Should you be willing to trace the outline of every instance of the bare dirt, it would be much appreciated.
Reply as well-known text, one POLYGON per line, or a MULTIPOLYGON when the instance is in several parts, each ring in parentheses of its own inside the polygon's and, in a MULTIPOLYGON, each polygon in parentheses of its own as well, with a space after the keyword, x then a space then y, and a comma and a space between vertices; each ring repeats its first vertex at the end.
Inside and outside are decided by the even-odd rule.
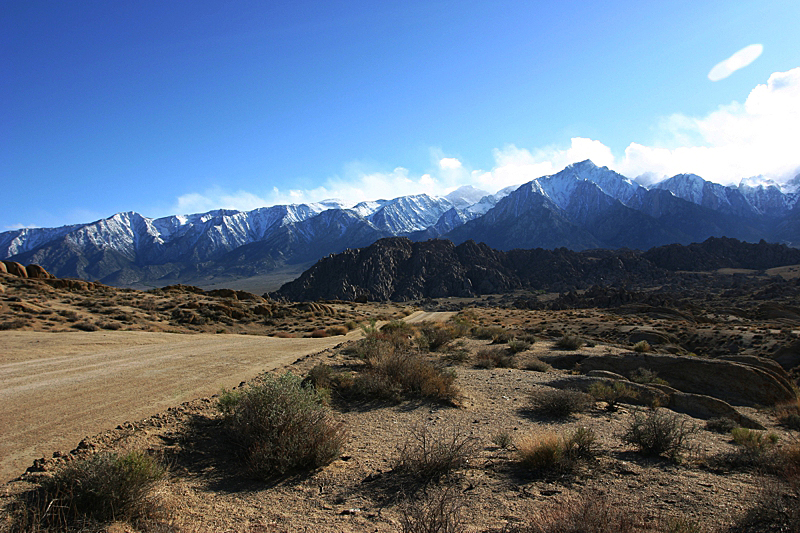
MULTIPOLYGON (((6 481, 17 476, 37 458, 51 455, 54 451, 70 449, 85 436, 92 435, 131 420, 138 420, 187 401, 217 393, 223 388, 230 388, 261 373, 286 366, 307 355, 317 353, 363 335, 361 328, 343 335, 320 338, 280 338, 250 335, 184 334, 124 331, 53 333, 29 331, 0 331, 3 354, 0 364, 0 401, 6 407, 0 411, 0 481, 6 481)), ((407 316, 408 321, 444 321, 454 314, 446 312, 428 313, 419 311, 407 316)))
MULTIPOLYGON (((531 360, 555 352, 554 340, 567 333, 591 340, 581 353, 607 354, 629 352, 639 333, 651 335, 656 352, 671 353, 739 343, 740 353, 761 355, 797 339, 795 318, 747 317, 710 312, 668 312, 664 310, 590 309, 555 311, 512 309, 495 300, 467 313, 475 325, 501 327, 530 337, 534 344, 515 356, 514 368, 478 368, 480 351, 507 348, 465 336, 425 356, 454 372, 461 395, 456 406, 413 400, 398 403, 354 401, 332 395, 333 416, 346 427, 349 436, 339 459, 312 472, 267 483, 251 479, 228 445, 213 393, 257 377, 262 372, 307 374, 315 365, 326 364, 338 371, 358 373, 365 363, 354 354, 351 341, 362 333, 356 324, 346 336, 310 337, 332 327, 407 316, 407 322, 444 321, 452 316, 448 309, 412 313, 404 306, 331 302, 304 305, 270 302, 271 316, 256 315, 257 306, 266 302, 226 299, 188 292, 82 294, 51 291, 29 284, 3 282, 7 288, 0 301, 0 319, 14 328, 0 332, 0 394, 5 410, 0 413, 0 453, 5 480, 18 475, 37 457, 48 457, 21 480, 6 484, 0 507, 66 462, 99 451, 143 450, 165 460, 171 473, 158 491, 171 510, 171 529, 176 531, 329 532, 400 532, 406 487, 395 467, 412 428, 461 432, 476 444, 474 456, 447 481, 464 505, 465 531, 495 531, 528 521, 533 513, 583 497, 602 498, 616 508, 634 510, 648 525, 682 517, 704 528, 671 531, 722 531, 765 499, 764 486, 795 498, 796 491, 774 477, 750 468, 715 467, 712 458, 738 449, 729 436, 701 429, 706 421, 679 415, 698 429, 681 461, 644 457, 619 437, 639 406, 624 405, 612 413, 600 402, 586 411, 557 421, 530 412, 530 393, 552 389, 570 370, 532 371, 531 360), (537 473, 522 469, 514 448, 525 434, 548 431, 566 434, 589 426, 598 437, 598 454, 573 472, 537 473), (121 331, 75 332, 76 324, 105 324, 111 319, 121 331), (502 449, 494 439, 503 432, 512 435, 513 445, 502 449), (182 323, 185 309, 195 311, 203 323, 182 323), (210 334, 222 330, 249 334, 210 334)), ((798 446, 798 432, 781 425, 774 409, 749 409, 745 412, 778 436, 778 448, 798 446)), ((108 531, 135 531, 128 524, 108 531)))
POLYGON ((259 336, 202 334, 192 335, 146 332, 79 332, 58 334, 23 331, 0 331, 3 355, 0 367, 0 400, 4 407, 0 412, 0 480, 5 481, 20 474, 35 459, 59 450, 71 448, 84 437, 111 428, 126 421, 147 417, 171 406, 219 392, 223 387, 230 388, 263 372, 290 364, 302 356, 329 348, 362 333, 356 329, 345 336, 321 338, 278 338, 259 336))

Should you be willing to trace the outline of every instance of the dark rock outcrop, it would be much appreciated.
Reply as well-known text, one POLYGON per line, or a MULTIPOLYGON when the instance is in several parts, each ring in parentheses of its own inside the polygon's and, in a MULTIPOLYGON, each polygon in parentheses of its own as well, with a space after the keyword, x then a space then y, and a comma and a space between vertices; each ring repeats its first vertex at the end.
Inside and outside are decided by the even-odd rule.
POLYGON ((406 238, 385 238, 366 248, 351 250, 324 258, 294 281, 284 285, 273 296, 297 301, 322 299, 361 300, 388 300, 403 301, 422 298, 469 297, 483 294, 504 293, 523 288, 534 290, 546 288, 554 290, 585 288, 597 283, 625 283, 631 279, 653 281, 667 274, 641 258, 638 253, 624 250, 613 252, 601 250, 580 253, 561 248, 554 250, 541 249, 501 251, 493 249, 484 244, 468 241, 456 246, 451 241, 437 240, 413 242, 406 238))
POLYGON ((790 384, 789 376, 784 372, 734 361, 670 355, 630 355, 589 356, 580 361, 581 371, 606 370, 625 375, 629 375, 638 368, 645 368, 654 371, 672 387, 683 392, 710 396, 724 401, 732 405, 755 406, 772 406, 777 404, 796 402, 797 396, 790 384), (784 375, 776 375, 780 372, 784 375))

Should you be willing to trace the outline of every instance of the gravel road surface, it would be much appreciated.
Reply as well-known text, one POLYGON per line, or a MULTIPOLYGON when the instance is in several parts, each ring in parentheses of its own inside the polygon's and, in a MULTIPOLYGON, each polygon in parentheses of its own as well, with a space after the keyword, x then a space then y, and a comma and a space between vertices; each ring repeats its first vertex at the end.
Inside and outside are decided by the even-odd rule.
MULTIPOLYGON (((19 331, 2 331, 0 335, 0 440, 0 483, 20 475, 37 457, 49 456, 56 450, 67 451, 73 449, 82 438, 113 428, 122 423, 142 419, 188 400, 211 395, 252 378, 262 372, 286 365, 305 355, 318 352, 343 342, 345 337, 279 339, 270 337, 220 334, 180 334, 137 332, 81 332, 59 333, 19 331)), ((361 336, 361 330, 349 333, 347 339, 361 336)))

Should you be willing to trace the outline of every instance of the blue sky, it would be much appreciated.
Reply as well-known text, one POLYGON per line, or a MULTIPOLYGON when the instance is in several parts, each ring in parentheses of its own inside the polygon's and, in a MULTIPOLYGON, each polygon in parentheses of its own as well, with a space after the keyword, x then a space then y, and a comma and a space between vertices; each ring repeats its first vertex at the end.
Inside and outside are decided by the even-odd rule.
POLYGON ((689 171, 725 184, 759 173, 782 182, 800 171, 800 2, 671 1, 667 2, 393 1, 295 2, 181 1, 114 2, 9 0, 0 9, 0 173, 4 191, 0 203, 0 229, 86 222, 131 209, 152 217, 224 207, 249 209, 262 205, 337 197, 350 201, 426 191, 439 194, 466 182, 491 191, 557 170, 572 161, 588 157, 632 177, 647 173, 648 180, 689 171), (708 78, 714 66, 754 43, 764 50, 750 63, 717 82, 708 78))

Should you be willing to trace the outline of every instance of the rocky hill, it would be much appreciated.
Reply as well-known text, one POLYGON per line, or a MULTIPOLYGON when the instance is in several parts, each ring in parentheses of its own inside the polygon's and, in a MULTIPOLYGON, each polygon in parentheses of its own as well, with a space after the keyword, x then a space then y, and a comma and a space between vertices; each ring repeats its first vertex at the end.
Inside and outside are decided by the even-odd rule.
POLYGON ((628 250, 594 250, 577 252, 562 248, 553 250, 535 249, 496 250, 471 240, 458 245, 446 240, 414 242, 407 238, 386 238, 362 249, 353 249, 324 258, 294 281, 284 285, 273 296, 297 301, 323 299, 374 301, 404 301, 423 298, 462 297, 509 292, 521 289, 563 292, 595 286, 659 285, 676 279, 678 271, 706 271, 729 267, 761 270, 773 267, 800 263, 800 250, 763 242, 752 244, 728 238, 710 238, 700 244, 663 246, 644 252, 628 250))

